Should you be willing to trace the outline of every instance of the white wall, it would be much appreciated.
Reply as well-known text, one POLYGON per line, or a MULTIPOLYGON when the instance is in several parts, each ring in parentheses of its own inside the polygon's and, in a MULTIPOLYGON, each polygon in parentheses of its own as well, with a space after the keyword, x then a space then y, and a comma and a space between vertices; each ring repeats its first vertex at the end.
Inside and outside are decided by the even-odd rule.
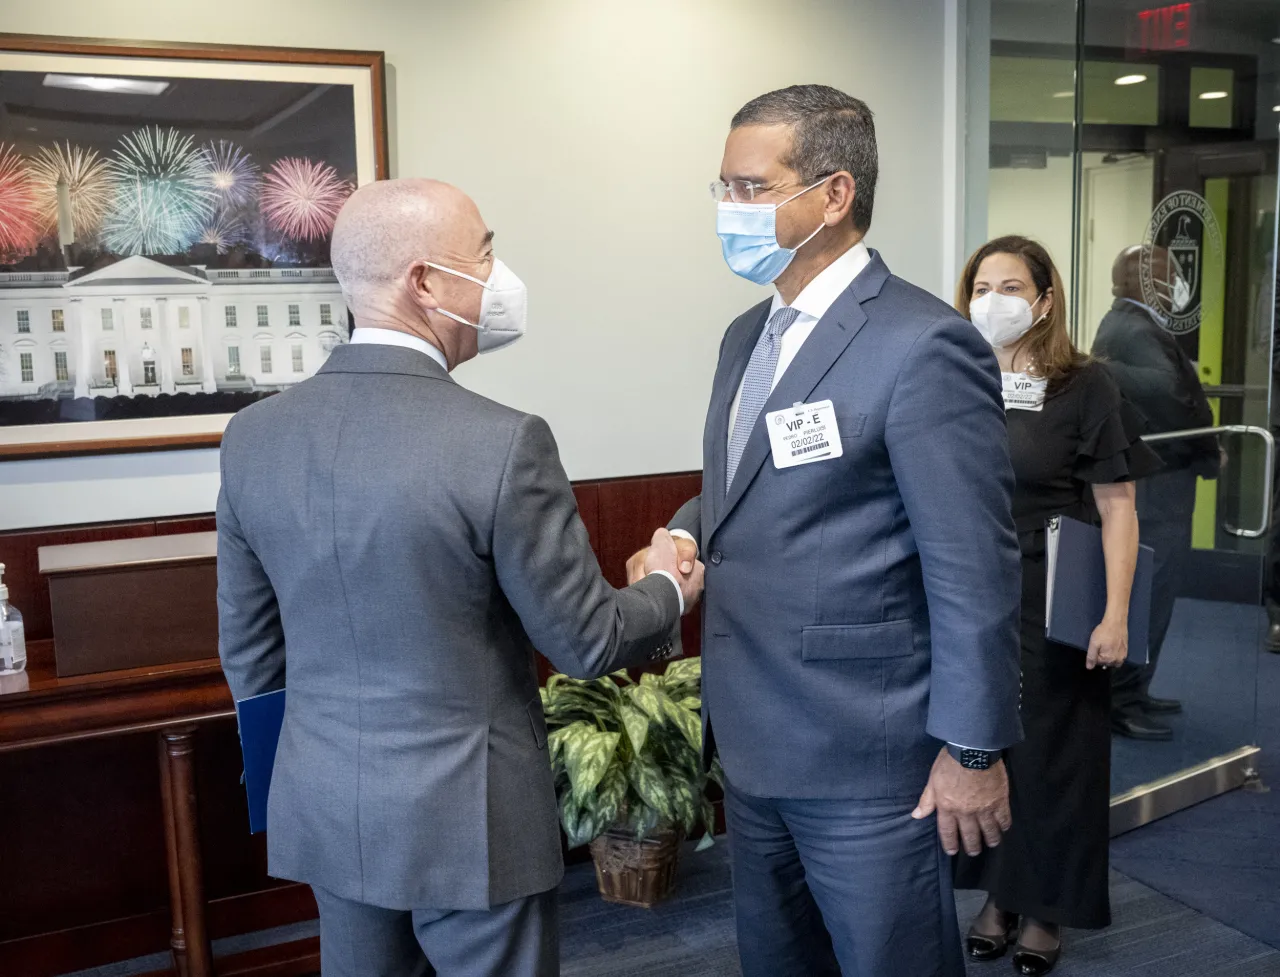
MULTIPOLYGON (((643 4, 590 0, 273 0, 269 3, 226 0, 212 17, 192 17, 189 6, 165 0, 46 0, 5 6, 4 30, 28 33, 386 50, 394 175, 427 175, 455 182, 473 195, 497 237, 498 252, 528 283, 531 293, 530 335, 517 346, 459 369, 460 382, 491 397, 546 417, 556 433, 568 474, 576 479, 699 469, 701 431, 718 344, 729 319, 767 293, 732 277, 721 261, 707 185, 716 175, 729 118, 749 97, 798 81, 829 83, 866 99, 877 115, 883 169, 871 241, 899 274, 937 291, 944 285, 941 242, 944 0, 796 0, 782 7, 764 0, 656 0, 643 4)), ((216 493, 216 471, 196 456, 180 492, 171 470, 184 462, 155 454, 99 460, 59 460, 0 466, 0 528, 210 510, 216 493), (127 494, 102 493, 123 478, 132 486, 127 494)))

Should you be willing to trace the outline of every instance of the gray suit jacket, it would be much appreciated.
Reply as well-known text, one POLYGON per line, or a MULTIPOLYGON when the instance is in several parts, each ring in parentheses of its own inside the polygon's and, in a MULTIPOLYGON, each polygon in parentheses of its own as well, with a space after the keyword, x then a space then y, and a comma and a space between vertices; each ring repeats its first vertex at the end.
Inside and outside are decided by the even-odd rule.
POLYGON ((218 519, 220 653, 231 691, 237 699, 287 686, 288 698, 269 800, 269 871, 275 876, 316 884, 344 898, 388 908, 482 909, 553 888, 563 875, 557 812, 532 648, 570 675, 592 677, 657 657, 679 615, 679 598, 670 581, 657 575, 619 592, 604 582, 549 429, 543 420, 501 406, 460 387, 428 355, 398 347, 339 346, 317 376, 237 414, 224 433, 218 519))
POLYGON ((918 798, 942 741, 991 750, 1018 741, 1020 557, 1011 511, 1012 473, 997 360, 976 329, 946 305, 893 275, 873 251, 871 263, 820 320, 776 386, 751 433, 732 484, 725 488, 728 413, 768 313, 766 302, 731 323, 722 345, 705 428, 703 491, 671 521, 698 539, 706 567, 703 656, 704 722, 714 736, 729 781, 746 794, 774 798, 879 799, 918 798), (772 463, 764 418, 769 411, 830 398, 833 402, 844 454, 839 458, 780 470, 772 463))

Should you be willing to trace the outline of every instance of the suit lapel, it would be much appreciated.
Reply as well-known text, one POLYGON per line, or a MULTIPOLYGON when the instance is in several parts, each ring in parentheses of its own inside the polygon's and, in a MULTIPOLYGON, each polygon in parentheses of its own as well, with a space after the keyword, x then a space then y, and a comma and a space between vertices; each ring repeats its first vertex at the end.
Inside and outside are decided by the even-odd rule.
MULTIPOLYGON (((871 262, 829 309, 806 340, 767 400, 750 434, 732 484, 722 506, 718 506, 707 538, 728 517, 770 455, 770 447, 765 424, 765 414, 805 401, 866 323, 867 319, 861 303, 875 297, 888 277, 888 269, 874 250, 871 262)), ((745 369, 745 361, 736 373, 729 397, 735 392, 745 369)), ((723 487, 724 473, 722 464, 717 483, 723 487)), ((727 416, 721 438, 727 443, 727 416)))
POLYGON ((710 504, 708 524, 714 524, 724 503, 729 416, 734 397, 741 382, 754 348, 766 324, 771 306, 771 300, 746 313, 741 320, 746 325, 736 330, 731 329, 722 361, 721 374, 715 384, 709 410, 706 437, 710 440, 704 446, 704 458, 708 459, 709 468, 704 474, 704 498, 710 504))

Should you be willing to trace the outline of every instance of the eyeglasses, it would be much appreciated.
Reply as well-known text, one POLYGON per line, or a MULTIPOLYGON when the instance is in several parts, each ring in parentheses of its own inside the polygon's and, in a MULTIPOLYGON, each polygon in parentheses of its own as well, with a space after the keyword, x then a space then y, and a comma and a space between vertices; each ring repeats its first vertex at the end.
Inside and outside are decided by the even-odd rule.
MULTIPOLYGON (((709 187, 712 198, 718 202, 722 201, 727 197, 735 203, 751 203, 758 192, 770 189, 768 185, 753 182, 743 179, 736 179, 731 181, 717 180, 712 182, 709 187)), ((831 174, 827 174, 816 179, 815 184, 828 178, 831 174)), ((804 185, 797 183, 791 185, 800 186, 804 185)))

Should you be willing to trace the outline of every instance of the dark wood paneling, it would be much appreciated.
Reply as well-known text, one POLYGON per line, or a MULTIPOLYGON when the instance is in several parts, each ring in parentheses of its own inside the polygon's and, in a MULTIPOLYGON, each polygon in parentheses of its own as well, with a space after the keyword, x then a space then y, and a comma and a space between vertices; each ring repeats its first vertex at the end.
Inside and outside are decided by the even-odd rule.
MULTIPOLYGON (((155 736, 137 735, 0 754, 0 784, 5 784, 3 805, 5 822, 12 826, 11 842, 5 846, 0 884, 0 899, 7 908, 0 916, 0 946, 7 940, 57 929, 81 927, 104 920, 133 917, 164 909, 168 903, 155 736)), ((167 931, 162 920, 157 935, 157 950, 167 946, 167 931)), ((27 973, 23 969, 0 968, 1 973, 27 973)))
MULTIPOLYGON (((636 551, 649 543, 655 530, 667 524, 678 508, 701 491, 701 472, 612 480, 599 483, 600 533, 600 552, 603 572, 611 584, 620 587, 626 584, 626 561, 636 551)), ((701 626, 701 608, 683 618, 681 634, 684 653, 688 656, 700 654, 701 626)))
POLYGON ((680 474, 612 480, 599 483, 600 539, 601 564, 606 577, 616 588, 626 584, 625 564, 631 554, 648 544, 655 530, 666 525, 681 505, 700 492, 701 473, 680 474))
MULTIPOLYGON (((17 843, 5 846, 0 884, 0 974, 44 977, 166 950, 170 936, 164 835, 154 729, 184 719, 199 719, 195 773, 210 936, 214 939, 315 918, 315 905, 308 888, 268 878, 263 837, 248 835, 240 777, 241 764, 229 694, 216 661, 60 679, 53 672, 47 591, 36 567, 39 546, 214 529, 212 515, 194 517, 0 533, 0 561, 12 566, 11 597, 27 617, 31 643, 27 695, 0 698, 0 784, 16 785, 2 793, 6 827, 17 843)), ((580 483, 573 488, 595 552, 609 581, 625 584, 625 560, 699 488, 700 476, 694 474, 580 483)), ((217 961, 218 974, 304 974, 319 968, 314 940, 217 961)), ((685 619, 685 650, 693 654, 697 647, 697 614, 685 619)), ((571 860, 587 857, 585 848, 568 854, 571 860)))
POLYGON ((216 531, 216 518, 212 514, 208 515, 161 519, 156 521, 155 526, 156 535, 169 535, 190 533, 211 532, 216 531))
POLYGON ((87 526, 0 532, 0 561, 6 568, 4 578, 10 590, 10 600, 23 614, 27 641, 52 639, 52 624, 47 580, 39 573, 38 548, 46 546, 152 536, 155 532, 155 520, 149 520, 87 526))

